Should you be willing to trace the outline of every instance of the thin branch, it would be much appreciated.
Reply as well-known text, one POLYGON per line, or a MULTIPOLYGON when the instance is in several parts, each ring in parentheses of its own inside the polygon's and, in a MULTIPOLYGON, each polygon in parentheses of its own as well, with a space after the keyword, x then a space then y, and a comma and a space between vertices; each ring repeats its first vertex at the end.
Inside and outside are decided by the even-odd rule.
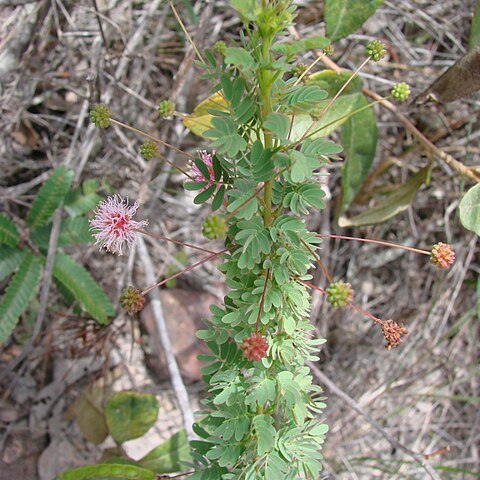
MULTIPOLYGON (((194 421, 194 415, 189 400, 188 393, 183 382, 172 348, 163 314, 158 290, 154 289, 150 291, 151 306, 156 325, 160 338, 172 384, 180 409, 182 413, 183 423, 187 438, 191 441, 196 438, 192 428, 194 421)), ((142 237, 139 237, 138 246, 138 253, 145 271, 145 277, 148 283, 155 283, 155 278, 154 271, 150 255, 142 237)))

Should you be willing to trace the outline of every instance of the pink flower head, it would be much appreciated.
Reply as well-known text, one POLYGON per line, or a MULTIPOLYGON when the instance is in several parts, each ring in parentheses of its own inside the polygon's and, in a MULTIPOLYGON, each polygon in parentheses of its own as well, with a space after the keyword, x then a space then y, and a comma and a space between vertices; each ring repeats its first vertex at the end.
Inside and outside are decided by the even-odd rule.
POLYGON ((209 178, 206 178, 197 166, 193 163, 191 168, 194 176, 195 176, 194 181, 197 182, 204 182, 206 181, 210 183, 204 188, 207 188, 213 184, 214 180, 214 173, 213 166, 212 155, 204 150, 199 151, 200 160, 204 163, 208 170, 209 174, 209 178))
POLYGON ((124 241, 129 248, 135 243, 137 232, 136 230, 145 226, 149 223, 146 219, 139 222, 132 220, 138 208, 138 201, 132 205, 128 206, 128 200, 118 195, 114 195, 99 203, 95 211, 95 216, 90 222, 90 230, 99 230, 93 235, 96 239, 95 243, 103 247, 108 251, 122 255, 122 249, 124 241))
POLYGON ((259 361, 266 356, 268 348, 268 344, 265 338, 258 332, 253 332, 250 336, 244 339, 242 344, 240 348, 243 350, 243 357, 248 359, 250 361, 259 361))
POLYGON ((446 269, 450 267, 454 263, 455 259, 455 254, 450 245, 440 242, 433 246, 430 257, 430 262, 435 266, 440 269, 446 269))

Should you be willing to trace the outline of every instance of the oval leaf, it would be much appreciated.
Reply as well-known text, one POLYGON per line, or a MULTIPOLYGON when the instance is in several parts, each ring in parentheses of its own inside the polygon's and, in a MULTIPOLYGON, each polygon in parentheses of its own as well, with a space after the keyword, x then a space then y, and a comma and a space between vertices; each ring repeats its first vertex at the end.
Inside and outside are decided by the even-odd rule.
POLYGON ((345 217, 340 217, 338 223, 340 227, 362 226, 371 225, 383 222, 393 217, 399 213, 407 209, 414 199, 418 190, 427 178, 430 166, 423 168, 409 179, 406 183, 402 185, 384 200, 380 202, 374 207, 356 216, 349 219, 345 217))
POLYGON ((474 15, 472 19, 470 34, 469 39, 469 45, 471 49, 476 45, 480 45, 480 0, 477 0, 474 15))
POLYGON ((139 437, 145 433, 155 424, 158 414, 159 405, 154 395, 139 393, 131 391, 124 391, 113 394, 106 403, 105 412, 107 424, 112 437, 119 443, 139 437))
POLYGON ((222 111, 228 111, 227 103, 222 94, 217 92, 196 106, 191 114, 182 118, 183 125, 193 133, 199 136, 203 136, 204 132, 212 128, 212 122, 213 116, 207 111, 210 109, 214 109, 222 111))
MULTIPOLYGON (((351 202, 360 189, 372 165, 375 155, 377 140, 377 130, 374 112, 369 108, 351 116, 342 127, 341 132, 341 139, 346 156, 342 169, 342 196, 339 205, 339 214, 345 212, 351 202)), ((362 94, 354 107, 357 109, 369 105, 367 100, 362 94)))
POLYGON ((480 184, 477 184, 468 191, 462 199, 459 206, 460 218, 462 224, 465 228, 474 232, 478 235, 480 235, 480 184))
POLYGON ((326 34, 333 42, 345 37, 349 34, 357 30, 375 11, 383 2, 383 0, 325 0, 325 14, 326 34))
POLYGON ((190 449, 188 441, 184 430, 180 430, 170 438, 152 450, 139 461, 139 465, 153 471, 159 475, 161 474, 175 472, 182 470, 184 467, 181 462, 191 462, 190 449))
POLYGON ((154 472, 136 466, 125 464, 98 464, 69 470, 57 476, 55 480, 123 480, 155 480, 156 476, 154 472))

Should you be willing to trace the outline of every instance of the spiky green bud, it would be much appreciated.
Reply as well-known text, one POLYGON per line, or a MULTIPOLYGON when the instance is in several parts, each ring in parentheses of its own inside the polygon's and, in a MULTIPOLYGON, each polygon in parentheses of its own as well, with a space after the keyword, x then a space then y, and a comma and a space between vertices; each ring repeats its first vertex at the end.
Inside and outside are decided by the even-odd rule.
POLYGON ((302 63, 297 63, 296 65, 292 67, 291 72, 292 76, 299 78, 303 75, 302 80, 303 84, 304 83, 309 79, 309 74, 304 72, 307 72, 308 67, 306 64, 302 63))
POLYGON ((90 120, 96 127, 101 128, 107 128, 110 124, 111 112, 107 106, 103 104, 97 104, 93 106, 90 112, 90 120))
POLYGON ((329 45, 322 49, 325 56, 331 56, 333 54, 334 50, 333 46, 329 45))
POLYGON ((367 44, 366 47, 366 55, 376 62, 380 60, 384 55, 386 51, 385 46, 381 41, 377 40, 373 40, 367 44))
POLYGON ((399 101, 403 101, 407 100, 410 94, 410 89, 408 85, 406 83, 402 82, 397 84, 392 87, 391 93, 392 97, 399 101))
POLYGON ((220 40, 213 45, 214 52, 215 51, 221 55, 223 55, 224 54, 227 47, 226 43, 224 41, 220 40))
POLYGON ((157 156, 158 156, 159 150, 158 152, 158 147, 156 143, 152 141, 146 141, 141 145, 140 149, 140 153, 142 157, 146 160, 149 160, 157 156))
POLYGON ((167 118, 173 116, 173 115, 175 111, 175 103, 169 99, 165 99, 160 102, 158 107, 157 110, 159 114, 162 118, 167 118))
POLYGON ((353 290, 350 284, 340 280, 330 284, 326 290, 327 296, 327 300, 333 307, 340 308, 345 308, 348 304, 352 302, 353 298, 353 290))
POLYGON ((133 314, 141 311, 144 305, 145 298, 139 290, 132 287, 128 287, 123 290, 121 295, 119 299, 121 305, 129 314, 133 314))
POLYGON ((204 221, 202 227, 202 233, 206 238, 211 240, 223 238, 227 231, 227 226, 224 218, 220 216, 216 215, 207 216, 204 221))

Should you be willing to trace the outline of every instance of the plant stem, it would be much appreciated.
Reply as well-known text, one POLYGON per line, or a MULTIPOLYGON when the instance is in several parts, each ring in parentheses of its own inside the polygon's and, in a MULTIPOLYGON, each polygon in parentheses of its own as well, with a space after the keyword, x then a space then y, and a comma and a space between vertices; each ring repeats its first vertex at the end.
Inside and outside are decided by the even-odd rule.
POLYGON ((425 250, 419 249, 389 242, 372 239, 368 239, 357 237, 345 236, 341 235, 325 234, 320 233, 316 235, 319 237, 337 238, 338 239, 353 240, 361 242, 370 243, 374 243, 379 245, 391 247, 401 249, 412 252, 430 256, 432 252, 425 250))

